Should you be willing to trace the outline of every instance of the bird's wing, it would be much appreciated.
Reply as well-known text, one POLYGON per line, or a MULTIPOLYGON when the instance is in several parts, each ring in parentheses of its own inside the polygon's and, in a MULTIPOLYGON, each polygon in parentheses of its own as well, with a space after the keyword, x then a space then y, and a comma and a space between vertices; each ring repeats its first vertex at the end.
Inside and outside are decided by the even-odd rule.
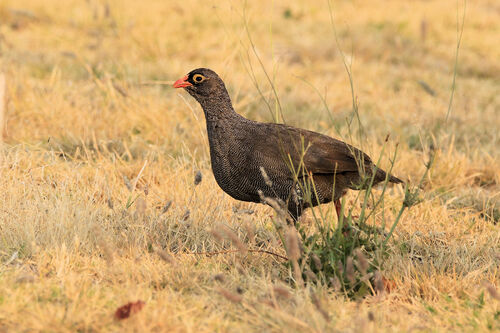
POLYGON ((358 172, 362 166, 364 169, 372 164, 371 159, 365 154, 359 150, 343 142, 326 136, 313 133, 314 135, 309 138, 305 153, 303 157, 304 165, 307 172, 324 174, 348 172, 358 172))
POLYGON ((266 124, 271 127, 267 132, 265 140, 260 140, 266 144, 259 145, 259 153, 265 157, 274 158, 281 155, 282 160, 289 166, 292 162, 296 172, 301 166, 306 173, 321 174, 330 174, 346 172, 358 172, 361 166, 366 167, 372 165, 371 159, 365 154, 359 150, 343 142, 321 134, 288 126, 277 124, 266 124))

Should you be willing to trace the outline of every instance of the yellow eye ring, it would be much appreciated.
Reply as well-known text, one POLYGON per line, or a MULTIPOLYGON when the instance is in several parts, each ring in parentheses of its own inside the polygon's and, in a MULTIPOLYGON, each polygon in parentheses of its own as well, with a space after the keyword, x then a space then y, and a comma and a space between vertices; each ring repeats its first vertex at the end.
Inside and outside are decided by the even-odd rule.
POLYGON ((193 77, 193 81, 196 83, 200 83, 204 81, 207 78, 200 74, 195 74, 193 77))

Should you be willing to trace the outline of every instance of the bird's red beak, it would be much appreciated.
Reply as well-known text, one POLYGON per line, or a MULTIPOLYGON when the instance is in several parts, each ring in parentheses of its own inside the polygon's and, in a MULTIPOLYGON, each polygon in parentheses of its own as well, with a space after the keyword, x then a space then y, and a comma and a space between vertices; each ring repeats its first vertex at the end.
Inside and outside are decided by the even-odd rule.
POLYGON ((173 85, 174 88, 182 88, 190 86, 192 86, 192 84, 191 83, 186 80, 188 80, 188 76, 187 75, 182 78, 176 81, 175 82, 173 85))

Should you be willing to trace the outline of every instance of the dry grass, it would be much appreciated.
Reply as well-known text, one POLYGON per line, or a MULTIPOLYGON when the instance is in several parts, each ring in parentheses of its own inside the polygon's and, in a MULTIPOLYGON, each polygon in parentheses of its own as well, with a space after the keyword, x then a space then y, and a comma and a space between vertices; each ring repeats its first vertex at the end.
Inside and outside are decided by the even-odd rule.
MULTIPOLYGON (((250 248, 285 253, 271 222, 272 211, 269 207, 237 202, 222 193, 211 175, 203 116, 195 102, 183 93, 164 86, 140 84, 152 80, 174 80, 195 67, 206 66, 218 71, 226 82, 239 113, 264 122, 272 119, 247 70, 251 60, 259 86, 275 112, 272 92, 249 46, 243 22, 242 2, 106 1, 3 0, 0 4, 0 72, 6 73, 6 97, 0 171, 0 326, 3 331, 334 331, 482 331, 499 329, 500 197, 500 94, 499 4, 492 0, 471 1, 468 5, 453 108, 448 124, 443 123, 448 106, 456 40, 456 1, 333 1, 340 44, 348 56, 354 51, 353 77, 366 139, 352 141, 376 157, 390 132, 388 156, 399 142, 399 155, 394 167, 396 175, 415 181, 423 174, 431 143, 436 150, 436 162, 424 184, 425 201, 406 212, 396 230, 392 253, 386 262, 385 273, 396 285, 390 293, 352 301, 321 287, 293 289, 286 285, 287 273, 277 257, 254 252, 204 256, 185 253, 234 249, 234 239, 215 240, 211 231, 221 225, 250 248), (146 301, 144 309, 127 320, 116 321, 113 315, 118 306, 138 300, 146 301), (194 178, 199 169, 204 177, 196 187, 194 178)), ((331 29, 327 3, 276 1, 271 5, 249 0, 246 13, 255 47, 278 90, 286 122, 339 137, 334 126, 347 138, 346 120, 352 107, 349 83, 331 29), (313 84, 325 97, 332 112, 329 116, 316 92, 299 78, 313 84)), ((390 221, 403 197, 400 187, 387 192, 385 215, 390 221)))

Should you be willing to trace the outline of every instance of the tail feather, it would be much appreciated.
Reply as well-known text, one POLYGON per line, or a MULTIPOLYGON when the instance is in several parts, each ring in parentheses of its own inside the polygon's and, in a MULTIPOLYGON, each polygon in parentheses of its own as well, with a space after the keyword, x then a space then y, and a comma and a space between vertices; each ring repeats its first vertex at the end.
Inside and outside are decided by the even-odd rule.
POLYGON ((387 176, 387 173, 381 169, 377 169, 377 171, 375 179, 379 182, 383 181, 388 177, 388 182, 394 183, 396 184, 400 183, 404 183, 402 180, 390 174, 387 176))
POLYGON ((392 175, 389 175, 389 182, 396 183, 396 184, 401 183, 405 183, 402 180, 392 175))

